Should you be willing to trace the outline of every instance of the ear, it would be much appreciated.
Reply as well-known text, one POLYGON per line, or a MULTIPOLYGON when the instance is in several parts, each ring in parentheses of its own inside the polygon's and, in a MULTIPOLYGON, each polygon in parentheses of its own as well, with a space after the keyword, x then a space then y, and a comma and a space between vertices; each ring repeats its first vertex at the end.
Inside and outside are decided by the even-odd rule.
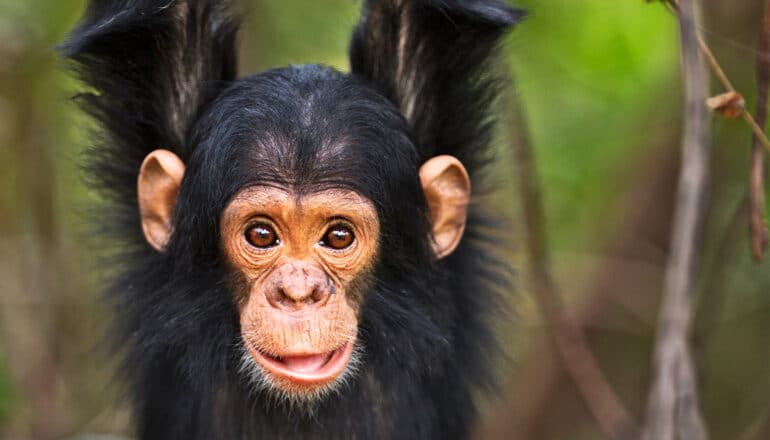
POLYGON ((442 258, 453 252, 459 243, 464 231, 467 219, 467 212, 470 199, 471 185, 469 176, 465 168, 459 160, 451 156, 441 155, 430 159, 421 166, 419 173, 422 186, 430 211, 433 238, 432 247, 437 258, 442 258))
POLYGON ((154 248, 160 252, 164 251, 172 233, 172 216, 176 200, 185 170, 185 165, 175 154, 167 150, 158 149, 151 152, 144 160, 140 169, 137 185, 138 202, 143 232, 148 243, 154 248))

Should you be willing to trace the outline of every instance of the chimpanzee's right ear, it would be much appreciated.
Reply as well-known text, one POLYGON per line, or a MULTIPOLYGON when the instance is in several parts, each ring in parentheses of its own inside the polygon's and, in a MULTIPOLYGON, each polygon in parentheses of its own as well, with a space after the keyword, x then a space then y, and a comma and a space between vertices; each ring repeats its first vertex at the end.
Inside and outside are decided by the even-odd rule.
POLYGON ((174 153, 163 149, 154 151, 145 158, 140 169, 137 185, 138 201, 143 233, 148 243, 154 248, 160 252, 164 251, 173 231, 172 217, 177 197, 185 171, 185 165, 174 153))

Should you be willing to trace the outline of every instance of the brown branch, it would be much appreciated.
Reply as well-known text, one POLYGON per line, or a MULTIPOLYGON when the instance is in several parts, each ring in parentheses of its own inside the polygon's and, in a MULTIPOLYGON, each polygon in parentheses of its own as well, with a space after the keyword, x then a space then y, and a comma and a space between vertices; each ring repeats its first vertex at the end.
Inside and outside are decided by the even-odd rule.
MULTIPOLYGON (((726 90, 731 92, 738 93, 721 67, 713 53, 700 35, 698 35, 698 45, 703 54, 708 62, 711 69, 715 76, 726 90)), ((760 126, 748 111, 743 108, 741 114, 742 117, 749 126, 760 145, 770 152, 770 142, 760 126)))
POLYGON ((703 215, 705 189, 708 182, 709 150, 709 117, 704 104, 708 94, 708 76, 699 45, 694 0, 679 0, 678 5, 682 67, 686 95, 685 116, 685 129, 682 151, 682 161, 669 258, 665 274, 663 295, 656 341, 653 368, 653 380, 648 401, 646 425, 642 437, 647 440, 701 440, 708 437, 699 410, 694 368, 688 344, 688 340, 692 317, 692 295, 698 250, 698 241, 703 215))
MULTIPOLYGON (((752 139, 752 145, 750 171, 750 223, 752 255, 756 261, 761 261, 770 240, 765 220, 765 194, 764 190, 765 178, 764 153, 758 137, 754 135, 752 139)), ((757 57, 757 67, 756 71, 758 92, 755 113, 755 118, 760 128, 766 124, 768 105, 768 94, 770 87, 770 0, 766 0, 760 35, 759 50, 757 57)))
MULTIPOLYGON (((711 50, 701 35, 697 34, 697 38, 698 46, 707 60, 712 72, 726 90, 730 92, 737 93, 735 88, 727 76, 711 50)), ((757 140, 766 151, 770 152, 770 142, 762 129, 749 112, 743 108, 740 115, 749 126, 757 140)), ((661 0, 665 5, 671 8, 675 13, 680 14, 680 0, 661 0)), ((652 0, 645 0, 649 2, 652 0)))
POLYGON ((568 372, 583 396, 590 411, 605 434, 612 439, 636 438, 638 429, 612 388, 591 351, 582 329, 565 308, 551 275, 541 191, 532 144, 524 118, 522 105, 515 94, 511 93, 509 97, 511 140, 515 170, 524 217, 529 276, 536 302, 546 322, 553 325, 552 337, 558 353, 568 372))

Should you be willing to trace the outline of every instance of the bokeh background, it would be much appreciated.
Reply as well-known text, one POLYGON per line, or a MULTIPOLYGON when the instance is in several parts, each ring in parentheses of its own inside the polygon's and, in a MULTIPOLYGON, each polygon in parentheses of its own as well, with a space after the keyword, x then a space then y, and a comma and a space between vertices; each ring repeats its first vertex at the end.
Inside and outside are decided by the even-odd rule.
MULTIPOLYGON (((513 243, 507 258, 518 270, 516 292, 510 292, 511 314, 498 330, 511 359, 501 365, 499 394, 479 396, 485 404, 477 438, 566 439, 603 439, 602 431, 553 350, 548 324, 539 313, 527 277, 521 209, 510 141, 526 128, 535 149, 546 217, 543 228, 548 233, 556 281, 568 308, 586 330, 591 347, 618 396, 638 422, 643 419, 649 381, 650 361, 678 171, 682 112, 676 19, 665 7, 640 0, 516 0, 531 16, 510 37, 504 50, 525 124, 511 122, 509 100, 502 100, 497 178, 500 188, 495 205, 509 216, 513 243)), ((95 198, 84 186, 78 164, 87 139, 88 122, 67 98, 79 89, 53 51, 84 10, 84 0, 0 0, 0 439, 130 438, 130 421, 113 374, 113 363, 99 348, 100 335, 110 316, 97 301, 103 270, 97 264, 98 239, 90 237, 83 214, 95 198)), ((749 254, 746 198, 750 134, 743 122, 714 119, 713 163, 706 222, 701 241, 693 348, 698 370, 701 406, 713 439, 770 439, 770 260, 754 264, 749 254)), ((240 37, 241 72, 245 74, 293 63, 322 62, 347 71, 346 46, 360 3, 353 0, 242 0, 239 5, 248 13, 240 37)), ((753 109, 755 89, 754 70, 762 0, 703 0, 703 32, 726 71, 753 109)))

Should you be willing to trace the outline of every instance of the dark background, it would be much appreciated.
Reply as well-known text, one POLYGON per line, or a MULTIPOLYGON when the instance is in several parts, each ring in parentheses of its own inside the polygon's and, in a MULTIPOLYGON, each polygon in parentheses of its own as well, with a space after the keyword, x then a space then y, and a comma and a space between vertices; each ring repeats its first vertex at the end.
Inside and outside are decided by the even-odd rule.
MULTIPOLYGON (((536 153, 542 183, 554 273, 569 310, 585 326, 592 347, 617 394, 638 421, 643 419, 649 381, 649 368, 678 171, 682 112, 676 18, 662 6, 638 0, 521 0, 516 3, 531 10, 530 18, 512 34, 504 51, 536 153)), ((124 438, 129 416, 119 403, 111 362, 96 347, 108 316, 96 300, 101 277, 94 249, 99 243, 88 235, 83 213, 94 199, 82 183, 78 156, 87 142, 88 122, 67 99, 80 88, 51 50, 82 13, 84 0, 0 0, 0 439, 84 438, 124 438)), ((693 337, 702 409, 713 439, 770 439, 770 262, 753 263, 749 254, 746 199, 750 133, 743 122, 716 118, 709 204, 699 261, 696 322, 693 337)), ((482 396, 485 417, 479 425, 478 438, 567 439, 602 439, 601 430, 552 349, 547 329, 530 292, 525 270, 518 271, 516 292, 510 292, 511 318, 499 327, 512 361, 502 364, 500 394, 482 396)), ((346 45, 360 5, 354 0, 252 0, 239 3, 248 13, 240 38, 241 72, 245 74, 292 63, 321 62, 347 71, 346 45)), ((754 69, 762 6, 761 0, 703 1, 703 32, 728 74, 753 108, 755 90, 754 69)), ((510 150, 510 117, 510 106, 502 105, 497 176, 501 190, 495 204, 510 217, 515 240, 508 257, 513 266, 527 268, 520 207, 510 150)))

